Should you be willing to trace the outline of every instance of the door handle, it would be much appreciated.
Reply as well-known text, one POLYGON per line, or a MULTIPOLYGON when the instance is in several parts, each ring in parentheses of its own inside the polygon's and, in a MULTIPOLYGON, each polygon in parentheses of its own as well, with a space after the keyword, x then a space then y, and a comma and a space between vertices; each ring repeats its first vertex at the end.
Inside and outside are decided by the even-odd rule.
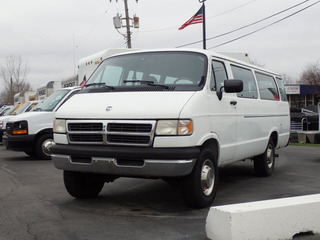
POLYGON ((230 101, 230 105, 234 105, 234 107, 237 103, 237 101, 230 101))

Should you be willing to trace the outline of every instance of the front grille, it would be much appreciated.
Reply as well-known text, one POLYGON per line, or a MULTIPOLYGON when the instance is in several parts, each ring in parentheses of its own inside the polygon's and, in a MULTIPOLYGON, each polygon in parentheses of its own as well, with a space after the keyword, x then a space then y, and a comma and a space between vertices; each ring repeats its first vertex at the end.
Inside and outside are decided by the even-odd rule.
POLYGON ((13 129, 13 123, 9 122, 6 124, 6 133, 11 134, 13 129))
POLYGON ((96 131, 102 131, 103 129, 103 124, 101 123, 69 123, 68 126, 68 130, 71 131, 91 131, 89 132, 96 131))
POLYGON ((108 131, 111 132, 137 132, 137 133, 141 132, 146 133, 151 132, 152 126, 151 124, 135 124, 117 123, 109 123, 108 126, 108 131))
POLYGON ((90 142, 103 143, 103 135, 101 134, 69 134, 69 137, 70 141, 75 142, 90 142))
POLYGON ((107 142, 110 143, 128 144, 148 144, 150 141, 150 137, 148 136, 140 136, 122 135, 108 135, 107 138, 107 142))
POLYGON ((87 120, 82 121, 72 120, 67 120, 67 127, 68 131, 67 133, 69 142, 72 144, 77 144, 120 145, 147 146, 152 145, 156 121, 139 121, 129 120, 131 121, 115 120, 111 121, 107 120, 97 120, 93 121, 87 120))

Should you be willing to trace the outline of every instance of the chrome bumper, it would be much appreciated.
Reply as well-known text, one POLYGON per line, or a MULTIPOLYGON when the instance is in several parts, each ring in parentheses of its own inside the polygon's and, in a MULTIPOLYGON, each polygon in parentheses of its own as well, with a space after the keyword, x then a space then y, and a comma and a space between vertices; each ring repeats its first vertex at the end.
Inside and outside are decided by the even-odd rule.
POLYGON ((56 168, 63 170, 82 172, 88 172, 102 174, 107 174, 119 176, 146 177, 174 177, 183 176, 187 175, 191 173, 197 159, 176 159, 172 160, 168 159, 163 160, 157 159, 146 159, 134 161, 135 160, 129 160, 125 161, 114 158, 98 157, 89 157, 85 159, 72 159, 71 155, 52 154, 51 157, 54 164, 56 168))

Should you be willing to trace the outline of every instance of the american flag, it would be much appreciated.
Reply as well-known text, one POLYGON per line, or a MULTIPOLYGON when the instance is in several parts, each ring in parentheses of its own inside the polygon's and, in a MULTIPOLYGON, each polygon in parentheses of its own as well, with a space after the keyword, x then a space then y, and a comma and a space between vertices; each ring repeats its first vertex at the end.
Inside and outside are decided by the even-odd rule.
POLYGON ((80 87, 84 87, 85 83, 86 85, 87 80, 86 79, 86 75, 84 75, 83 80, 79 85, 80 87))
POLYGON ((203 6, 202 6, 197 13, 193 16, 178 29, 181 30, 188 26, 193 24, 202 23, 203 21, 203 6))

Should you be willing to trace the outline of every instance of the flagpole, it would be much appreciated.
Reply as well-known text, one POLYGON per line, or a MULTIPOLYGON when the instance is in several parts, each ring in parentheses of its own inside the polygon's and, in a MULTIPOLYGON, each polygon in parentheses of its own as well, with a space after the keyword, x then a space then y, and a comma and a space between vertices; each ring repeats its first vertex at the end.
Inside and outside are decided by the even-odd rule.
POLYGON ((207 0, 199 0, 200 4, 201 2, 203 6, 202 5, 203 11, 203 19, 202 23, 203 27, 203 48, 205 51, 206 47, 206 23, 205 8, 205 1, 207 0))

